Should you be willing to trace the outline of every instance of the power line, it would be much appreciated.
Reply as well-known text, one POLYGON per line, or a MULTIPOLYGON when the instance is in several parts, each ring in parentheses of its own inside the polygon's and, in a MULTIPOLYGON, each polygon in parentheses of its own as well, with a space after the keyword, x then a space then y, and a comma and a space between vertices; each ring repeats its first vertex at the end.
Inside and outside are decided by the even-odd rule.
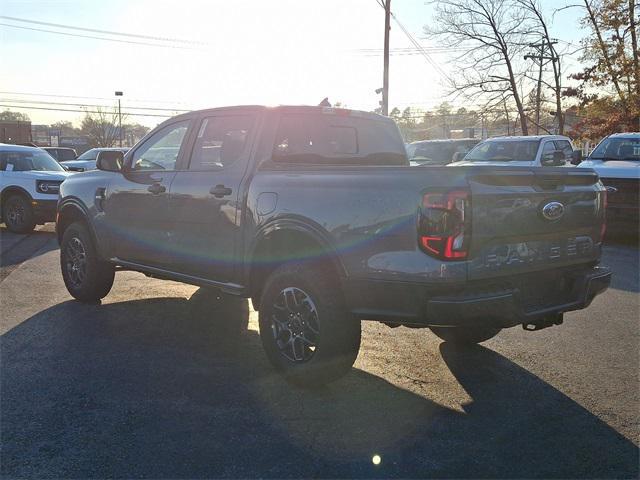
MULTIPOLYGON (((448 76, 441 68, 430 56, 425 49, 413 36, 404 26, 398 19, 392 11, 390 14, 393 19, 400 28, 405 35, 418 51, 433 68, 445 78, 448 79, 448 76)), ((384 0, 376 0, 378 4, 382 7, 386 9, 386 4, 384 0)))
POLYGON ((205 45, 205 43, 197 41, 167 37, 163 37, 129 33, 106 30, 95 29, 47 22, 8 16, 0 15, 0 18, 13 21, 27 23, 81 31, 128 37, 151 40, 167 42, 183 43, 192 44, 205 45))
MULTIPOLYGON (((419 52, 423 50, 431 52, 446 52, 463 51, 467 49, 459 47, 423 47, 419 48, 413 47, 399 47, 390 49, 391 52, 419 52)), ((370 52, 380 52, 383 50, 379 48, 361 48, 357 49, 353 49, 350 51, 367 53, 370 52)))
MULTIPOLYGON (((54 94, 36 93, 20 92, 4 91, 0 91, 0 94, 9 95, 34 96, 43 97, 68 98, 75 99, 105 100, 113 100, 113 97, 104 97, 82 96, 72 95, 54 94)), ((141 102, 162 104, 166 104, 185 105, 185 102, 173 101, 169 101, 146 99, 135 99, 127 98, 127 102, 141 102)))
POLYGON ((193 48, 181 46, 156 44, 145 42, 141 42, 129 40, 101 37, 57 31, 37 28, 14 25, 4 23, 0 23, 0 26, 18 29, 50 33, 72 37, 86 38, 120 43, 142 45, 163 48, 169 48, 187 50, 194 50, 193 48))
POLYGON ((440 73, 443 77, 448 78, 447 74, 443 71, 439 65, 434 61, 422 46, 404 26, 397 18, 392 12, 392 17, 396 23, 407 37, 415 46, 420 52, 430 65, 434 67, 438 73, 440 73))
MULTIPOLYGON (((57 102, 45 101, 36 101, 17 99, 3 98, 5 99, 0 99, 0 101, 4 102, 21 103, 34 104, 57 105, 67 106, 86 107, 111 108, 114 106, 112 105, 103 105, 95 104, 75 103, 57 102)), ((129 107, 129 110, 146 110, 157 111, 180 112, 187 112, 191 110, 177 109, 164 108, 148 107, 129 107)))
MULTIPOLYGON (((30 106, 16 105, 0 104, 0 107, 9 108, 13 108, 31 110, 36 110, 59 111, 66 112, 89 113, 105 113, 96 110, 74 109, 65 109, 49 107, 40 107, 30 106)), ((171 115, 148 114, 138 113, 129 113, 125 112, 124 115, 130 116, 147 117, 151 117, 170 118, 171 115)))

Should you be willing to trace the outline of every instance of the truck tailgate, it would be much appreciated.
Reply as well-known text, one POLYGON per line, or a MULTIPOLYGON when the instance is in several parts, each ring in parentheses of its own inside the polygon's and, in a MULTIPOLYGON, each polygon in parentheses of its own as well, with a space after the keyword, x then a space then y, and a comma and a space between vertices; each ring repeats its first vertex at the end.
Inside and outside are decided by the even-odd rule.
POLYGON ((470 280, 542 270, 597 261, 599 253, 604 217, 604 188, 593 171, 580 169, 538 168, 493 168, 483 171, 477 169, 469 172, 468 181, 471 191, 472 223, 468 276, 470 280))

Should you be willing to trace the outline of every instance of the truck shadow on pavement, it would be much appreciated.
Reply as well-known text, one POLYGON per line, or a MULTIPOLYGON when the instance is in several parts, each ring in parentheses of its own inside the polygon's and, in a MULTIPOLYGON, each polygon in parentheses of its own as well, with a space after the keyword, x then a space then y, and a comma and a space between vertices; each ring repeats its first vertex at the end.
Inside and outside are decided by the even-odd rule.
POLYGON ((250 314, 246 301, 221 302, 208 290, 200 289, 190 298, 156 298, 101 305, 84 305, 70 300, 40 312, 1 336, 1 472, 3 477, 126 478, 297 477, 565 477, 638 477, 638 450, 635 445, 559 391, 497 353, 482 347, 460 351, 445 343, 439 347, 444 360, 472 401, 459 413, 356 368, 341 380, 316 391, 299 390, 285 383, 268 365, 255 330, 242 331, 250 314), (372 465, 373 454, 381 457, 380 465, 372 465))
POLYGON ((26 235, 15 234, 7 230, 3 227, 0 227, 0 281, 4 280, 9 274, 23 262, 37 255, 41 255, 58 248, 54 232, 38 230, 26 235))

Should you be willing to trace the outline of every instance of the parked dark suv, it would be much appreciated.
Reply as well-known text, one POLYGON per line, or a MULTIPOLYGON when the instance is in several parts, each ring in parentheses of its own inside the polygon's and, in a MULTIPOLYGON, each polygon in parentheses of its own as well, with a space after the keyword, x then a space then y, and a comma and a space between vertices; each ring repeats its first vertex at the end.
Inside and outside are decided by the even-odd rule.
POLYGON ((41 147, 46 151, 55 159, 59 162, 74 160, 77 158, 77 153, 74 148, 62 147, 41 147))
POLYGON ((432 140, 417 141, 412 143, 407 146, 407 155, 412 164, 419 165, 446 165, 457 159, 461 159, 476 145, 480 142, 480 139, 454 139, 432 140))

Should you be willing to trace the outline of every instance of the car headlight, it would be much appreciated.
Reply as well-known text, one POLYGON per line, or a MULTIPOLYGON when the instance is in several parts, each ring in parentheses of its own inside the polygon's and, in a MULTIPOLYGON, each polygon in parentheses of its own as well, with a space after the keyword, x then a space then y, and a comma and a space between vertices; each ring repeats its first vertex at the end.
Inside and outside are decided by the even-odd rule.
POLYGON ((63 182, 58 181, 54 181, 36 180, 36 188, 37 192, 44 194, 50 194, 57 195, 59 192, 60 184, 63 182))

